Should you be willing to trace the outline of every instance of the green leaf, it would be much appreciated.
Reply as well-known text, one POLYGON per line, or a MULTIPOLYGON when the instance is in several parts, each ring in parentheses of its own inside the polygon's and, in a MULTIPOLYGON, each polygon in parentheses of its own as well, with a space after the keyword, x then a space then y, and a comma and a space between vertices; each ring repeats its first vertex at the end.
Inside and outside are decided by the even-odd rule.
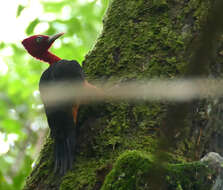
POLYGON ((39 25, 40 21, 37 17, 36 19, 32 21, 26 29, 26 34, 28 35, 32 34, 34 30, 38 23, 39 25))
POLYGON ((14 176, 13 181, 13 185, 14 189, 22 189, 22 187, 23 187, 26 176, 28 175, 32 168, 31 169, 31 165, 33 161, 31 157, 27 155, 26 155, 24 159, 24 160, 23 164, 21 168, 17 174, 18 175, 14 176))
POLYGON ((19 5, 17 9, 16 17, 19 17, 22 11, 24 10, 25 6, 21 5, 19 5))
POLYGON ((52 12, 57 13, 61 11, 64 6, 65 4, 66 6, 66 2, 43 2, 44 11, 47 12, 52 12))
POLYGON ((0 45, 0 49, 3 49, 5 47, 5 43, 3 42, 1 42, 0 45))
POLYGON ((7 118, 8 119, 4 119, 1 123, 2 127, 6 133, 15 133, 19 135, 22 133, 21 130, 21 126, 18 121, 7 118))
POLYGON ((69 20, 70 21, 66 23, 69 24, 68 27, 68 33, 72 35, 73 34, 81 31, 82 28, 80 20, 75 17, 73 17, 69 20))

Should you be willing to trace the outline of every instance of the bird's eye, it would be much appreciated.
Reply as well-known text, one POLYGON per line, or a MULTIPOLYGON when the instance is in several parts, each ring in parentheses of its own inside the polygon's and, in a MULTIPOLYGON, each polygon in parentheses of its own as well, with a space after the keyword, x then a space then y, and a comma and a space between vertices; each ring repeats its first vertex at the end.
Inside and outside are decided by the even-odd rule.
POLYGON ((36 42, 39 43, 43 40, 43 37, 39 36, 36 38, 36 42))

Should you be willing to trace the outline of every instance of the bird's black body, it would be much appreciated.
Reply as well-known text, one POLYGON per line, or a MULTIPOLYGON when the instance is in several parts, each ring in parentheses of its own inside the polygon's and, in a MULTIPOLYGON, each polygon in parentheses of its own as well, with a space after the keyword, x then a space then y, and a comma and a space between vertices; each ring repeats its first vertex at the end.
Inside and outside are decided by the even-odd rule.
MULTIPOLYGON (((45 85, 55 85, 61 82, 65 82, 66 83, 71 82, 75 82, 84 83, 84 76, 83 71, 80 65, 75 61, 60 60, 52 65, 42 74, 39 85, 40 93, 44 106, 47 117, 48 122, 51 132, 51 136, 54 140, 54 157, 55 171, 63 174, 71 168, 73 160, 75 155, 75 151, 77 136, 78 127, 74 120, 72 110, 75 105, 78 103, 74 101, 63 101, 62 103, 58 103, 53 104, 48 102, 46 97, 49 96, 49 92, 45 85)), ((60 92, 62 95, 68 92, 61 90, 60 92)))

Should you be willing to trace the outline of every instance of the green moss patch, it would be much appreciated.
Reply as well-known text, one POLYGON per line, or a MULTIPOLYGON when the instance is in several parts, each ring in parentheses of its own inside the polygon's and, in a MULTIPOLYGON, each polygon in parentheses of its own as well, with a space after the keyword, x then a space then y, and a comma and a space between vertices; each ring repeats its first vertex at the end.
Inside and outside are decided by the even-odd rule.
MULTIPOLYGON (((111 189, 120 190, 149 190, 153 184, 153 183, 159 181, 153 178, 156 174, 156 169, 159 170, 159 168, 154 163, 151 155, 144 153, 140 151, 125 151, 117 160, 113 168, 106 178, 101 190, 113 190, 111 189)), ((193 163, 173 164, 168 164, 164 171, 162 175, 155 176, 161 178, 162 182, 165 184, 166 190, 210 190, 212 184, 213 172, 210 171, 204 163, 198 162, 191 162, 193 163)))

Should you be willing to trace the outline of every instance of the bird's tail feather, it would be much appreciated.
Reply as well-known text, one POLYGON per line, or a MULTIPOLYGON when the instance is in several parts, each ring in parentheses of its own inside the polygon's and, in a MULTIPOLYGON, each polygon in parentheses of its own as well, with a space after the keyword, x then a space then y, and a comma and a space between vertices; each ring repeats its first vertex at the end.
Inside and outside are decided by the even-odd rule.
POLYGON ((59 139, 55 138, 54 147, 54 163, 55 161, 54 167, 54 171, 55 173, 59 172, 59 174, 63 175, 70 169, 71 169, 73 161, 75 157, 76 141, 76 130, 74 127, 69 133, 65 139, 59 139))

